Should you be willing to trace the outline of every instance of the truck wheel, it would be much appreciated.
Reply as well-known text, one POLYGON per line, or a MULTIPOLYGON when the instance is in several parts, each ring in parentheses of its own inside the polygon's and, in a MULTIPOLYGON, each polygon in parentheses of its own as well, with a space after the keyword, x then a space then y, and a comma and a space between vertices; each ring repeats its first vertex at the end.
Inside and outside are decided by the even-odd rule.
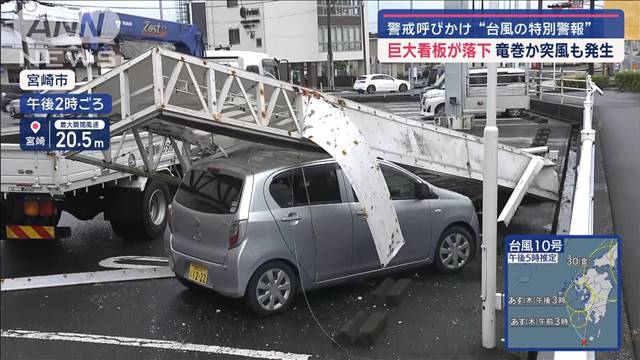
POLYGON ((153 239, 161 237, 165 229, 167 221, 167 207, 170 201, 169 191, 168 187, 165 183, 153 180, 149 180, 145 188, 142 198, 142 213, 141 215, 143 235, 146 239, 153 239))
POLYGON ((141 198, 140 214, 130 221, 114 220, 110 221, 114 233, 128 241, 142 241, 159 238, 163 235, 167 220, 167 209, 170 199, 170 194, 168 186, 165 183, 153 180, 148 180, 141 198))
POLYGON ((436 117, 443 116, 445 115, 445 106, 444 104, 441 104, 437 105, 434 112, 436 117))

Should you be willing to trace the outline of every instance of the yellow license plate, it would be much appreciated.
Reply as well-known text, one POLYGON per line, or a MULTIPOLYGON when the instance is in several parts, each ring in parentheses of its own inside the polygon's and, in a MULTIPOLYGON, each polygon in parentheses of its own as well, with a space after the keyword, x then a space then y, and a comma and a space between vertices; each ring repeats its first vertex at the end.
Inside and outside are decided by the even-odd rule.
POLYGON ((207 284, 208 276, 208 269, 200 264, 194 263, 190 263, 189 268, 188 275, 188 279, 197 283, 205 285, 207 284))

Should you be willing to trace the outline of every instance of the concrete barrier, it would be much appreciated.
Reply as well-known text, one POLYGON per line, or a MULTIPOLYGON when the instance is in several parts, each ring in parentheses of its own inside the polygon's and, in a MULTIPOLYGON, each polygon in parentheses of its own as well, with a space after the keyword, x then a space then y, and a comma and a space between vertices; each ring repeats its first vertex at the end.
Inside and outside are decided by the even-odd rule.
POLYGON ((534 99, 530 99, 530 110, 565 122, 578 124, 582 123, 583 115, 583 107, 572 104, 562 104, 554 101, 534 99))

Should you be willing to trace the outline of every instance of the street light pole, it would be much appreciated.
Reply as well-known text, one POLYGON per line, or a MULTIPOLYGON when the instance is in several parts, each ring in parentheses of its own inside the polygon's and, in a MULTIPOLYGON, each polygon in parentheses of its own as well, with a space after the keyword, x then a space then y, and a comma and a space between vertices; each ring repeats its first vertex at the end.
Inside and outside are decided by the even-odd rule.
POLYGON ((499 133, 496 123, 497 70, 497 63, 487 63, 487 76, 486 123, 483 135, 484 144, 483 149, 483 182, 482 223, 482 276, 481 280, 482 286, 482 346, 489 349, 496 347, 495 322, 496 302, 497 232, 497 183, 498 161, 498 137, 499 133))

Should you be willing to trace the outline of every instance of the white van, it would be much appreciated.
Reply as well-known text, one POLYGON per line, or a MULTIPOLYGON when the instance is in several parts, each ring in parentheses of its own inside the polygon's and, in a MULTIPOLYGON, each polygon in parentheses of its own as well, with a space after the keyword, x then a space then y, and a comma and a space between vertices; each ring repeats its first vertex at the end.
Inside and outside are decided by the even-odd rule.
POLYGON ((256 73, 264 76, 268 76, 280 80, 279 62, 275 58, 263 53, 251 51, 229 50, 205 50, 205 58, 214 62, 236 68, 256 73))
MULTIPOLYGON (((506 112, 510 117, 517 117, 530 107, 526 70, 515 68, 499 68, 497 76, 497 112, 500 113, 506 112)), ((465 114, 486 114, 486 93, 487 69, 471 69, 468 73, 467 84, 465 93, 464 110, 465 114)), ((421 101, 421 115, 426 118, 431 118, 444 115, 445 107, 445 98, 444 81, 439 88, 429 90, 422 94, 421 101)))

